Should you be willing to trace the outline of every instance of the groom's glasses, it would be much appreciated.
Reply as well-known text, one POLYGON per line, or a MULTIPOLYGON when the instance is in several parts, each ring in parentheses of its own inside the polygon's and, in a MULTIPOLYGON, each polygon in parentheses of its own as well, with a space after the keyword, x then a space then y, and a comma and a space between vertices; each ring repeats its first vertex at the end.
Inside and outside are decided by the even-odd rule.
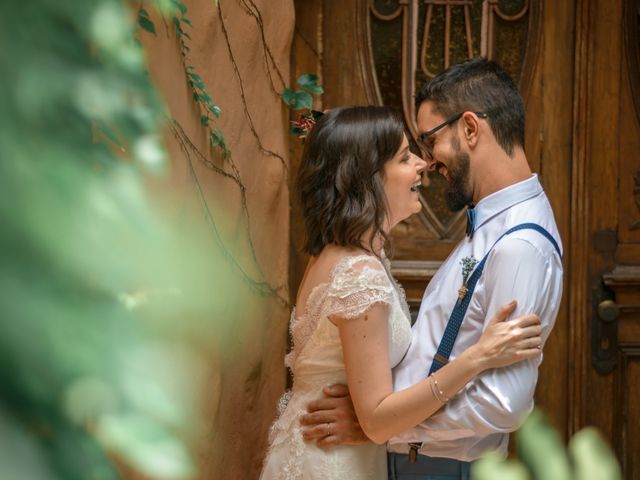
MULTIPOLYGON (((428 143, 428 138, 443 128, 454 123, 460 119, 465 112, 462 112, 451 117, 441 124, 437 126, 432 129, 421 134, 417 137, 419 145, 424 151, 429 158, 429 159, 433 160, 433 154, 431 146, 428 143)), ((480 118, 486 119, 488 115, 484 112, 473 112, 480 118)))

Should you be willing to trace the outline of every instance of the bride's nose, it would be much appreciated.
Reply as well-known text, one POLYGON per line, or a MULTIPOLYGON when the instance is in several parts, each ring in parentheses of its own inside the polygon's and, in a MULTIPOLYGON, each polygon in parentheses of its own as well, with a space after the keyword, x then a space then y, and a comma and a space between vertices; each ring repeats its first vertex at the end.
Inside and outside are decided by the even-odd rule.
POLYGON ((422 186, 425 187, 429 186, 430 182, 427 170, 428 170, 428 166, 426 161, 422 157, 418 156, 418 159, 416 163, 416 168, 422 180, 422 186))

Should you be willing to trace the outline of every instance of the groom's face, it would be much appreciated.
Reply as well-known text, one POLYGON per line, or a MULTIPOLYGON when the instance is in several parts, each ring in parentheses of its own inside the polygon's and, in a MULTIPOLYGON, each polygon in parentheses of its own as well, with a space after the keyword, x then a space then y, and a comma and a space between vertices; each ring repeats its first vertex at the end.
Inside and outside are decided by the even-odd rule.
MULTIPOLYGON (((454 211, 458 211, 472 202, 472 194, 470 186, 470 155, 461 148, 458 132, 457 123, 451 125, 444 127, 431 136, 425 139, 429 146, 432 153, 432 159, 426 153, 422 154, 429 170, 439 172, 448 182, 448 187, 444 194, 448 208, 454 211)), ((424 102, 419 108, 417 118, 418 134, 422 133, 433 129, 447 120, 439 114, 433 112, 431 102, 424 102)))

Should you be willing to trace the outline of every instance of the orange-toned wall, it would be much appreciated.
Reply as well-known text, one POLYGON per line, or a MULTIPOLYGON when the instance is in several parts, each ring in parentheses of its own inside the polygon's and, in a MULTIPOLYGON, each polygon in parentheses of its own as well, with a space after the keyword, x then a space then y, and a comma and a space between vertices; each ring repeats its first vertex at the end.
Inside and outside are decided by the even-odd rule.
MULTIPOLYGON (((195 66, 215 104, 223 110, 215 124, 225 135, 242 183, 246 189, 246 213, 242 206, 241 190, 237 182, 215 171, 217 167, 233 175, 233 166, 210 149, 205 128, 200 123, 200 111, 187 84, 178 41, 172 24, 152 15, 157 34, 140 30, 140 38, 147 52, 150 72, 167 105, 169 121, 166 137, 172 168, 168 179, 154 188, 169 188, 181 194, 182 204, 165 206, 184 218, 198 219, 206 215, 203 200, 209 206, 224 247, 216 239, 213 224, 202 230, 201 235, 211 235, 211 249, 225 248, 239 265, 228 264, 229 276, 242 277, 241 269, 252 280, 269 284, 283 300, 288 301, 289 211, 288 171, 289 155, 288 112, 277 93, 284 89, 278 75, 288 82, 291 44, 294 26, 293 0, 219 0, 219 9, 214 0, 185 1, 193 27, 184 27, 193 40, 189 40, 188 64, 195 66), (270 50, 278 72, 265 52, 265 43, 270 50), (264 31, 264 42, 257 18, 261 18, 264 31), (193 146, 204 155, 200 159, 193 146)), ((275 405, 284 388, 285 374, 283 363, 289 307, 273 295, 263 295, 246 280, 241 283, 242 310, 229 305, 227 321, 231 324, 219 345, 212 345, 207 353, 212 368, 205 401, 206 435, 194 445, 201 464, 201 479, 257 479, 266 443, 267 431, 275 413, 275 405)))

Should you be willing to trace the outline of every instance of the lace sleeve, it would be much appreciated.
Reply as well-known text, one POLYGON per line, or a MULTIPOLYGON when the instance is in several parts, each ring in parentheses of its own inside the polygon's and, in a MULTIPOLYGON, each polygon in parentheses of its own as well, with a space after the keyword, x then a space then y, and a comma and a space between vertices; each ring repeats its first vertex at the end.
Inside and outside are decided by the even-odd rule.
POLYGON ((363 314, 376 304, 392 305, 394 288, 381 262, 374 257, 363 255, 354 257, 349 257, 338 265, 332 275, 331 282, 328 290, 325 313, 326 316, 336 315, 349 319, 357 317, 363 314))

